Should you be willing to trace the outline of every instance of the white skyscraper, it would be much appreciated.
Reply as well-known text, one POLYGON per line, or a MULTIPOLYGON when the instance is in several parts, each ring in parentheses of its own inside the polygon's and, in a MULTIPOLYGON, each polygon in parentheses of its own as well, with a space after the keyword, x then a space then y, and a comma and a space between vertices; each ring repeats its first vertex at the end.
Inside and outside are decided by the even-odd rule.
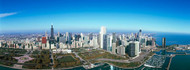
POLYGON ((104 41, 103 37, 106 33, 106 29, 103 25, 101 28, 100 35, 100 48, 103 48, 103 39, 104 41))
POLYGON ((69 34, 70 33, 66 32, 66 41, 68 41, 68 38, 69 34))
POLYGON ((110 35, 109 42, 110 46, 109 44, 109 50, 112 51, 112 45, 113 37, 114 36, 110 35))
POLYGON ((133 42, 135 43, 135 55, 138 56, 139 56, 140 51, 139 50, 139 42, 137 41, 133 42))
POLYGON ((81 35, 81 41, 83 41, 83 37, 84 37, 83 33, 79 34, 81 35))

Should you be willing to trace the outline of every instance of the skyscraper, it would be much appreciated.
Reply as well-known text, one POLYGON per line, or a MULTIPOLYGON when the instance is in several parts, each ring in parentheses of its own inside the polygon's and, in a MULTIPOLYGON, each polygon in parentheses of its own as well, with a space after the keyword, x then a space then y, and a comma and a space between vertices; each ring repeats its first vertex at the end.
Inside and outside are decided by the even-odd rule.
POLYGON ((66 38, 67 44, 71 44, 72 34, 68 32, 66 32, 66 38))
POLYGON ((137 41, 133 42, 135 43, 135 55, 138 56, 139 56, 140 51, 139 46, 139 42, 137 41))
POLYGON ((45 36, 47 40, 48 39, 48 35, 46 30, 45 32, 45 36))
POLYGON ((112 43, 112 53, 116 54, 117 50, 116 47, 116 43, 112 43))
POLYGON ((130 41, 128 47, 127 46, 127 51, 126 51, 130 57, 138 56, 140 52, 139 51, 139 42, 137 41, 130 41))
POLYGON ((54 29, 52 24, 51 27, 51 35, 50 39, 53 40, 54 40, 54 29))
POLYGON ((90 33, 89 35, 89 39, 92 40, 93 38, 93 33, 90 33))
POLYGON ((162 47, 165 48, 166 48, 166 38, 164 38, 166 37, 162 38, 162 47))
POLYGON ((103 48, 103 39, 104 41, 103 37, 106 33, 106 29, 103 25, 101 28, 100 35, 100 48, 103 48))
POLYGON ((60 37, 60 33, 59 31, 57 36, 60 37))
POLYGON ((111 42, 116 43, 117 40, 116 33, 111 34, 113 35, 113 41, 111 42))
POLYGON ((127 48, 127 52, 130 57, 134 57, 135 55, 135 43, 129 43, 128 47, 127 48))
POLYGON ((105 34, 103 37, 103 49, 107 51, 108 49, 108 42, 107 38, 108 40, 108 35, 105 34))
POLYGON ((142 46, 141 40, 142 42, 141 38, 142 40, 142 30, 140 28, 139 33, 138 38, 139 36, 138 40, 139 38, 139 52, 141 52, 141 50, 140 50, 142 46))
POLYGON ((42 37, 42 44, 46 44, 47 40, 46 42, 46 37, 42 37))

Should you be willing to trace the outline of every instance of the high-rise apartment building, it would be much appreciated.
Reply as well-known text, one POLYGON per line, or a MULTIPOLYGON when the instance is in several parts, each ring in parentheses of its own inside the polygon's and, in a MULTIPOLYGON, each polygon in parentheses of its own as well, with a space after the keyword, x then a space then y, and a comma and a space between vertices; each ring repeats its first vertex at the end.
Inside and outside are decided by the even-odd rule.
POLYGON ((166 38, 164 38, 166 37, 162 38, 162 47, 165 48, 166 48, 166 38))

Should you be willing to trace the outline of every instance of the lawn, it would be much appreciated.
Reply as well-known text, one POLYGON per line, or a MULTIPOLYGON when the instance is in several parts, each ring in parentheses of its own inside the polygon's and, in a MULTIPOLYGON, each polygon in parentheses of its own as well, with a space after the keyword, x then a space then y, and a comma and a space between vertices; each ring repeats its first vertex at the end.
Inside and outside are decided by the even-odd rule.
POLYGON ((62 58, 58 59, 58 62, 62 63, 63 62, 68 62, 77 61, 71 56, 63 56, 62 58))
POLYGON ((53 64, 54 68, 64 68, 67 67, 65 68, 69 67, 78 66, 82 64, 79 59, 80 58, 76 58, 74 54, 54 54, 54 66, 53 64), (59 58, 60 57, 62 58, 59 58))
POLYGON ((125 60, 129 58, 126 58, 113 54, 110 53, 102 50, 93 50, 91 51, 80 53, 79 52, 79 56, 86 60, 96 59, 101 58, 114 59, 118 59, 121 60, 119 59, 125 60))

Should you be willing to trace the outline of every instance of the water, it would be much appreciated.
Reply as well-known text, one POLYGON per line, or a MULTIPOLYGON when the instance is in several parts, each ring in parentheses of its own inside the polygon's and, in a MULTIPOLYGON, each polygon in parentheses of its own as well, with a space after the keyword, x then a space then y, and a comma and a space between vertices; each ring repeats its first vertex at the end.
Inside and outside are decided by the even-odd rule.
POLYGON ((19 69, 15 69, 6 67, 0 66, 0 70, 17 70, 19 69))
POLYGON ((190 70, 190 55, 175 55, 177 56, 173 57, 170 68, 170 70, 190 70))
POLYGON ((190 34, 185 34, 171 33, 157 33, 152 37, 156 38, 156 42, 158 45, 162 45, 162 38, 165 37, 166 39, 166 45, 171 45, 176 44, 185 45, 190 44, 190 34))

